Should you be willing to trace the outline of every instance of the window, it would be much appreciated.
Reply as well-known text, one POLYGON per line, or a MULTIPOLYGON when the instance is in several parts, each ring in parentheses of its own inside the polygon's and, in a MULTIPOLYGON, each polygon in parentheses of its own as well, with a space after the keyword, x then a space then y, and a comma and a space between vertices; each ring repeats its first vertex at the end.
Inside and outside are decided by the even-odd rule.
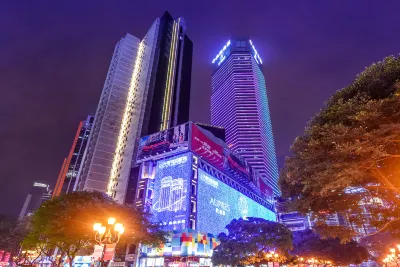
POLYGON ((193 229, 197 229, 195 228, 196 226, 196 221, 193 219, 191 219, 190 222, 190 228, 193 229))
POLYGON ((196 212, 196 201, 191 201, 191 211, 192 213, 196 212))
POLYGON ((241 47, 245 48, 246 46, 246 41, 236 41, 236 47, 241 47))
POLYGON ((139 189, 138 192, 138 198, 143 198, 144 192, 144 190, 143 189, 139 189))
POLYGON ((197 185, 193 184, 191 186, 191 193, 192 195, 196 195, 196 186, 197 185))

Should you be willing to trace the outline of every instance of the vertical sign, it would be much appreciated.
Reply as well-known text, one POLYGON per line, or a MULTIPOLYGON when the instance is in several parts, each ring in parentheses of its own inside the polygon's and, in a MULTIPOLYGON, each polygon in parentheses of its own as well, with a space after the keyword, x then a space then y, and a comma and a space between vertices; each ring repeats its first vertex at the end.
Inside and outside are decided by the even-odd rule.
POLYGON ((116 244, 106 244, 106 246, 104 254, 103 260, 112 260, 114 255, 116 244))
POLYGON ((95 245, 94 248, 94 252, 92 256, 94 260, 100 260, 102 256, 103 252, 104 245, 95 245))

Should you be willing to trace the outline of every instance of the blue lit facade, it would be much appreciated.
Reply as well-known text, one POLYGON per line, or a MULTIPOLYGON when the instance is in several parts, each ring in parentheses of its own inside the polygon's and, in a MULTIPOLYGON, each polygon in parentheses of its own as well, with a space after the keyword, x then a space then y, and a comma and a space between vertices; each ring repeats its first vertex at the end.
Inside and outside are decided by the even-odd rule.
POLYGON ((190 129, 188 141, 187 151, 176 150, 172 154, 169 150, 141 160, 137 190, 135 198, 135 206, 150 211, 154 222, 159 223, 167 231, 182 231, 186 229, 190 229, 216 235, 223 231, 226 225, 233 219, 245 217, 259 217, 269 220, 275 221, 276 219, 273 206, 249 180, 245 181, 233 175, 210 163, 206 158, 193 151, 196 145, 194 140, 198 138, 207 146, 208 139, 192 133, 192 122, 188 128, 190 129))
POLYGON ((278 171, 269 107, 264 76, 261 70, 262 60, 251 40, 230 40, 212 61, 214 68, 214 72, 212 76, 211 115, 211 121, 213 125, 218 125, 224 127, 226 131, 226 142, 232 150, 237 152, 246 159, 246 160, 260 176, 264 183, 271 187, 275 195, 280 195, 280 191, 278 185, 278 171))
POLYGON ((154 220, 161 225, 167 230, 181 230, 187 228, 188 224, 189 198, 191 171, 191 153, 184 153, 165 159, 157 161, 154 179, 154 187, 151 208, 151 212, 154 216, 154 220))
POLYGON ((229 186, 208 173, 201 169, 198 169, 198 196, 197 200, 198 204, 197 209, 197 214, 198 218, 207 218, 207 220, 198 220, 198 228, 206 232, 221 232, 226 231, 225 226, 230 223, 233 219, 249 217, 260 217, 271 221, 275 221, 276 217, 274 212, 256 202, 252 199, 241 193, 233 189, 229 186))

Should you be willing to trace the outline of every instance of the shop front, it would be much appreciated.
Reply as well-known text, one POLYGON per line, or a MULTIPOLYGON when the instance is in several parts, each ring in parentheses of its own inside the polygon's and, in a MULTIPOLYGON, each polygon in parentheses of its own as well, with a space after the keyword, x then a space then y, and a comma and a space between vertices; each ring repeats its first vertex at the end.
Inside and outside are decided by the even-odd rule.
POLYGON ((155 258, 141 258, 140 262, 140 266, 157 267, 211 267, 212 265, 211 260, 210 258, 202 257, 159 257, 155 258))
POLYGON ((73 262, 73 267, 90 267, 92 263, 93 259, 93 257, 91 256, 76 256, 73 262))
POLYGON ((167 243, 163 244, 159 247, 152 247, 142 246, 139 261, 139 267, 212 267, 211 260, 211 256, 214 249, 219 243, 214 235, 205 233, 190 229, 184 229, 186 230, 174 231, 171 235, 167 243))

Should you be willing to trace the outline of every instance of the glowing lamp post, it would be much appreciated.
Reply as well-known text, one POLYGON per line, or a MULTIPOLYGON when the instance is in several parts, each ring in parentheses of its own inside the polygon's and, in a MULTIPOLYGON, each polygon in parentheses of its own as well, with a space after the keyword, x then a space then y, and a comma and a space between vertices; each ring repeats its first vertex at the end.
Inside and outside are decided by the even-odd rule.
POLYGON ((311 266, 315 266, 319 265, 328 266, 332 266, 332 262, 324 259, 320 259, 314 258, 306 259, 302 257, 298 258, 299 263, 306 264, 304 265, 311 266))
POLYGON ((111 245, 112 244, 116 245, 119 241, 120 237, 124 232, 124 226, 120 223, 116 223, 116 219, 112 217, 109 217, 107 225, 104 226, 100 223, 94 223, 93 228, 95 232, 95 240, 98 244, 103 246, 103 250, 102 255, 100 261, 101 265, 99 266, 102 266, 104 262, 104 257, 106 250, 107 245, 111 245))
POLYGON ((278 259, 279 255, 280 254, 273 252, 275 251, 271 251, 266 254, 265 255, 268 261, 272 260, 273 261, 278 259))
POLYGON ((383 262, 387 267, 388 263, 393 262, 399 267, 398 260, 400 257, 400 245, 396 245, 397 249, 397 251, 395 248, 391 248, 388 250, 392 253, 388 254, 387 254, 386 258, 383 261, 383 262), (397 253, 399 254, 396 254, 397 253))

